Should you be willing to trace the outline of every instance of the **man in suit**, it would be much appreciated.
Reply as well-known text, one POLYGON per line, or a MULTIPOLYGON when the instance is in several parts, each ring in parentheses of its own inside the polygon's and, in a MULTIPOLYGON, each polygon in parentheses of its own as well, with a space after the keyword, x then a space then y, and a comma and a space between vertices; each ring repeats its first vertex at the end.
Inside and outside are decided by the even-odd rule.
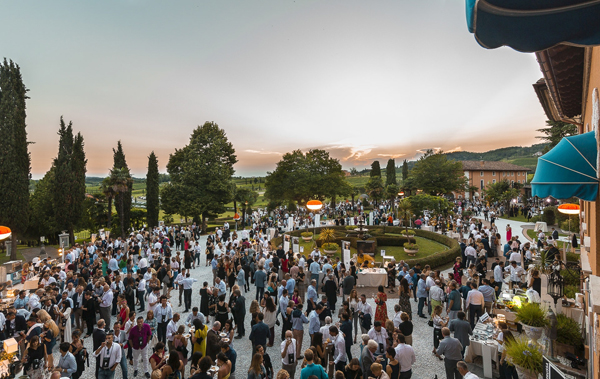
POLYGON ((215 321, 213 324, 213 328, 209 330, 207 334, 206 355, 210 357, 215 361, 217 354, 221 352, 220 345, 220 338, 219 333, 221 326, 220 321, 215 321))
POLYGON ((373 340, 368 340, 367 348, 363 348, 361 356, 361 362, 363 375, 363 379, 367 379, 374 376, 371 370, 371 365, 376 362, 376 363, 380 363, 382 358, 379 355, 376 359, 374 355, 378 348, 378 343, 373 340))
MULTIPOLYGON (((93 351, 96 351, 102 344, 106 340, 105 323, 104 319, 100 319, 97 324, 97 329, 93 333, 93 351)), ((95 377, 98 378, 98 376, 100 365, 100 358, 96 356, 96 372, 95 377)))
POLYGON ((75 294, 72 296, 73 310, 76 328, 83 332, 82 318, 83 312, 82 306, 84 301, 83 286, 77 286, 75 294))
POLYGON ((454 338, 458 339, 462 346, 462 350, 461 352, 463 359, 466 347, 470 345, 469 335, 473 335, 470 323, 466 320, 466 316, 464 312, 460 311, 457 316, 458 318, 450 321, 449 326, 450 331, 454 332, 454 338))
POLYGON ((258 318, 259 322, 253 326, 250 334, 248 338, 252 341, 253 347, 254 351, 258 345, 266 346, 268 337, 270 336, 270 330, 268 326, 263 322, 264 317, 264 313, 258 313, 258 318))
POLYGON ((7 312, 6 318, 5 337, 8 338, 16 337, 20 335, 20 332, 24 332, 28 330, 25 317, 17 314, 16 310, 12 309, 7 312))
POLYGON ((241 339, 245 334, 244 320, 246 312, 245 301, 245 297, 241 295, 241 291, 239 289, 234 291, 234 296, 236 296, 236 299, 232 309, 236 326, 238 330, 238 335, 234 338, 241 339))
POLYGON ((552 228, 552 239, 556 241, 558 240, 559 236, 559 235, 558 231, 554 228, 552 228))

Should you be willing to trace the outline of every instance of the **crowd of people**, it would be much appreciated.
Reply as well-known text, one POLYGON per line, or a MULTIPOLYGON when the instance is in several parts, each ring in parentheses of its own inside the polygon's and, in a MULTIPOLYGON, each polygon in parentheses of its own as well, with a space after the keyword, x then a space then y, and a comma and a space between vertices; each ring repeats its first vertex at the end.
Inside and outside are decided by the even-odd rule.
MULTIPOLYGON (((416 358, 413 348, 413 300, 416 307, 416 316, 427 319, 433 330, 432 354, 444 360, 448 377, 464 375, 468 370, 462 362, 472 329, 484 311, 490 312, 506 276, 512 285, 523 286, 524 276, 528 275, 525 285, 532 292, 541 293, 539 273, 524 270, 534 247, 507 232, 505 245, 494 224, 489 227, 476 220, 456 218, 451 222, 466 225, 467 237, 461 241, 462 253, 446 278, 440 271, 393 261, 388 264, 388 293, 382 285, 371 297, 375 310, 356 286, 359 262, 345 266, 338 258, 330 259, 316 248, 303 256, 271 244, 266 236, 267 228, 277 226, 288 215, 281 211, 275 221, 262 221, 259 214, 249 230, 233 231, 226 225, 209 234, 201 243, 200 230, 195 224, 187 227, 167 227, 136 231, 127 238, 103 236, 93 243, 75 246, 64 252, 64 266, 39 257, 23 266, 23 281, 37 274, 39 289, 19 292, 12 306, 0 316, 0 337, 18 339, 26 374, 33 379, 43 378, 45 373, 57 371, 63 377, 79 378, 91 360, 95 366, 97 378, 112 379, 119 367, 123 378, 128 378, 128 365, 133 365, 134 377, 140 374, 152 379, 207 378, 216 375, 218 379, 235 378, 236 371, 249 378, 264 379, 294 377, 299 370, 302 379, 315 375, 320 379, 327 377, 399 379, 410 378, 416 358), (236 367, 237 357, 233 340, 249 338, 253 351, 249 369, 236 367), (208 266, 211 273, 199 283, 192 271, 208 266), (388 313, 387 298, 389 292, 398 295, 398 303, 388 313), (282 341, 275 356, 270 357, 277 333, 282 341), (272 359, 281 359, 282 370, 273 373, 272 359), (83 339, 93 338, 92 352, 85 349, 83 339), (175 301, 186 309, 180 313, 173 311, 175 301), (360 355, 353 356, 351 347, 358 344, 360 355), (495 260, 489 273, 487 260, 495 260), (52 356, 56 349, 61 354, 58 360, 52 356), (246 295, 252 291, 256 294, 247 300, 246 295), (310 349, 303 349, 306 340, 310 349)), ((544 238, 541 247, 551 250, 554 244, 544 238)), ((386 208, 380 208, 377 218, 386 219, 386 208)))

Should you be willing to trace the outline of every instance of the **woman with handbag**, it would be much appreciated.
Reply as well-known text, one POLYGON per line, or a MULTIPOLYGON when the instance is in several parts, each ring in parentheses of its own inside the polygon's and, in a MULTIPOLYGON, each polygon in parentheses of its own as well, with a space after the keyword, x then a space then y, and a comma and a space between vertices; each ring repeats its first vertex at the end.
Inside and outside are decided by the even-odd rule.
POLYGON ((199 319, 195 319, 193 323, 195 329, 192 338, 193 349, 193 353, 201 353, 204 357, 206 354, 206 340, 208 332, 208 326, 203 324, 199 319))
POLYGON ((35 336, 30 339, 28 348, 24 352, 22 360, 24 364, 24 373, 31 379, 43 379, 46 377, 45 362, 47 362, 47 353, 45 345, 40 342, 39 337, 35 336))
POLYGON ((185 330, 185 326, 181 324, 178 328, 176 333, 173 339, 173 346, 178 353, 180 361, 182 362, 185 367, 187 364, 187 359, 189 352, 187 348, 188 342, 186 338, 183 334, 185 330))

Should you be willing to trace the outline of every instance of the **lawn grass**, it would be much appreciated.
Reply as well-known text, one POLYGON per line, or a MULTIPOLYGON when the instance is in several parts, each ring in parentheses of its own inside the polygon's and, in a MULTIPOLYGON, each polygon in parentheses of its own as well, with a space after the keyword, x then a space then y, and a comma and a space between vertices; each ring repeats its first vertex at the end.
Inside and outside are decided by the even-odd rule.
MULTIPOLYGON (((22 254, 21 250, 25 249, 28 247, 25 245, 19 245, 17 248, 17 255, 16 260, 19 260, 26 261, 26 260, 22 254)), ((0 264, 3 264, 7 262, 11 261, 10 256, 7 256, 5 251, 3 254, 0 254, 0 264)))
POLYGON ((514 217, 509 217, 506 215, 502 217, 500 217, 498 218, 509 220, 523 222, 529 222, 526 217, 520 214, 518 216, 514 217))
MULTIPOLYGON (((529 237, 533 239, 531 240, 536 240, 539 232, 535 231, 532 229, 527 229, 526 232, 529 237)), ((564 244, 562 241, 557 241, 557 248, 562 249, 564 244)), ((565 234, 559 233, 559 237, 565 237, 569 235, 565 234)), ((551 233, 545 233, 547 236, 551 233)))

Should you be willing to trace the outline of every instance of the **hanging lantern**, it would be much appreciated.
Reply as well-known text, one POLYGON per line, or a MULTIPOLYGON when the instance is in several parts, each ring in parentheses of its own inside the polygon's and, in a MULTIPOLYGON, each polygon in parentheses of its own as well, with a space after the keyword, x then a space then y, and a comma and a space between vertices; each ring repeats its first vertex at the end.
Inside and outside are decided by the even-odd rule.
POLYGON ((4 226, 0 226, 0 240, 3 240, 11 236, 12 233, 10 228, 4 226))
POLYGON ((558 299, 563 297, 564 283, 564 279, 558 270, 553 270, 548 277, 547 286, 547 291, 548 295, 552 297, 556 306, 558 299))
POLYGON ((580 212, 580 205, 567 203, 568 204, 562 204, 558 206, 558 211, 561 213, 571 215, 579 214, 580 212))

